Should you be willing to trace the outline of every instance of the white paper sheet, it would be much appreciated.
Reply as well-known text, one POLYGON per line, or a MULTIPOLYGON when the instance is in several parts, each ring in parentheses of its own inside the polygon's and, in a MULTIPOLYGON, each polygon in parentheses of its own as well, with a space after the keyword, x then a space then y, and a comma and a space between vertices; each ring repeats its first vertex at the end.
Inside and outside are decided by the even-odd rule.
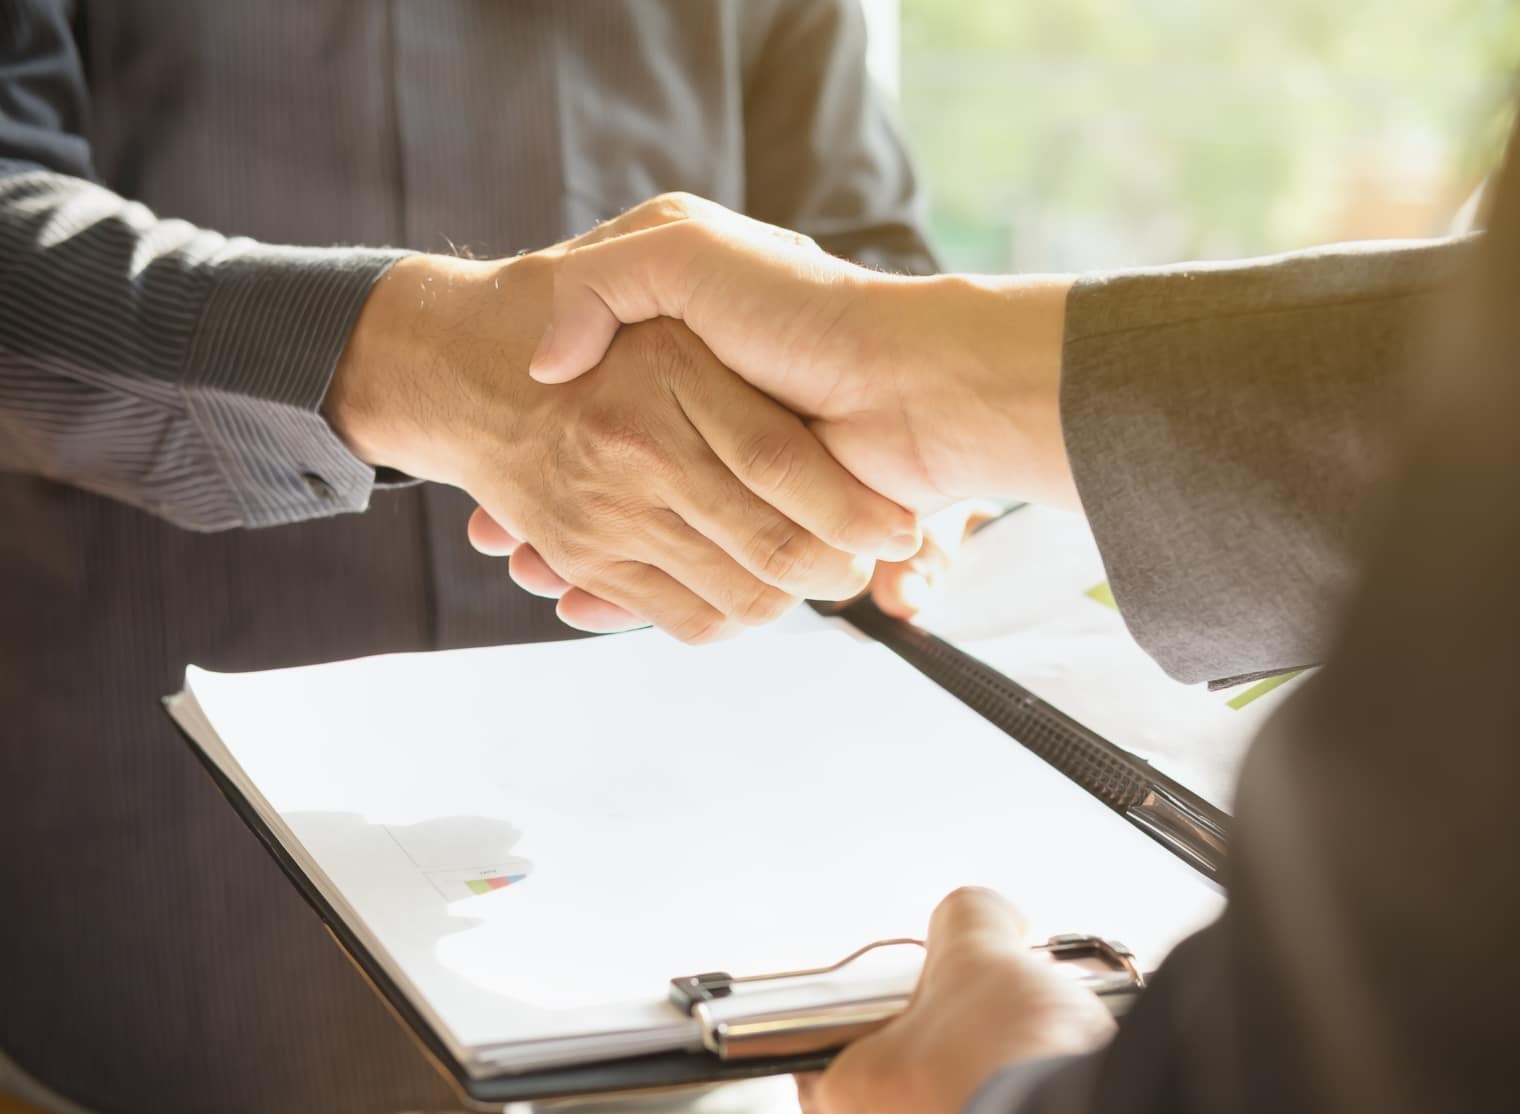
POLYGON ((194 719, 196 703, 224 746, 219 761, 260 805, 325 892, 472 1070, 522 1070, 561 1061, 689 1045, 691 1025, 663 1001, 669 978, 705 970, 768 971, 828 963, 870 939, 923 933, 932 906, 954 886, 973 882, 1002 890, 1029 911, 1037 934, 1081 930, 1120 938, 1151 962, 1218 912, 1222 899, 1193 871, 882 648, 809 616, 785 629, 754 633, 719 647, 685 648, 652 631, 581 642, 384 657, 259 674, 220 675, 191 668, 177 715, 216 757, 220 747, 194 719))
POLYGON ((1173 680, 1137 646, 1105 590, 1107 572, 1084 518, 1075 514, 1032 506, 1019 509, 970 539, 951 572, 941 604, 920 617, 919 623, 1004 673, 1113 743, 1140 756, 1227 811, 1232 803, 1235 778, 1247 747, 1266 720, 1305 678, 1250 684, 1211 693, 1205 684, 1185 685, 1173 680))

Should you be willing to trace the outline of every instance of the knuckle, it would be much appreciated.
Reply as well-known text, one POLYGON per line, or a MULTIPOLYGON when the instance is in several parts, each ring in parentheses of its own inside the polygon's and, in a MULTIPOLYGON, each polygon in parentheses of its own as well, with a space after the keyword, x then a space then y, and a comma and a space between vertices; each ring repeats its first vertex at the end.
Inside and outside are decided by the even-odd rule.
POLYGON ((881 517, 867 501, 861 498, 848 498, 841 501, 837 511, 830 516, 829 525, 831 539, 841 543, 852 544, 858 541, 877 538, 883 532, 879 521, 881 517))
POLYGON ((817 556, 811 537, 793 523, 783 520, 770 525, 758 535, 753 545, 754 563, 762 576, 772 584, 791 584, 806 580, 816 568, 817 556))
POLYGON ((687 218, 695 211, 698 200, 694 195, 681 191, 674 191, 659 195, 635 207, 632 213, 637 215, 640 225, 651 226, 683 220, 687 218))
POLYGON ((619 336, 626 336, 627 351, 625 357, 638 367, 651 391, 664 391, 674 399, 684 399, 694 402, 710 395, 712 388, 712 374, 718 365, 701 341, 681 322, 670 318, 656 318, 633 326, 624 326, 619 336))
POLYGON ((619 339, 630 349, 633 357, 647 367, 657 372, 671 373, 691 365, 692 336, 679 322, 666 318, 657 318, 630 326, 624 326, 619 339))
POLYGON ((594 550, 579 539, 562 535, 554 540, 551 554, 543 562, 564 580, 574 585, 583 587, 596 577, 599 566, 594 550))
MULTIPOLYGON (((586 520, 584 531, 587 536, 595 536, 605 545, 627 550, 627 540, 646 528, 659 509, 651 507, 649 499, 642 490, 629 488, 625 485, 608 483, 604 478, 603 482, 590 488, 580 499, 580 512, 586 520)), ((625 446, 622 450, 624 462, 645 450, 637 447, 630 449, 625 446)), ((649 468, 648 462, 641 462, 641 466, 649 468)))
POLYGON ((710 203, 703 198, 689 191, 680 190, 666 192, 662 197, 668 206, 683 215, 691 215, 699 212, 710 203))
POLYGON ((710 607, 703 605, 694 609, 675 622, 670 629, 671 635, 687 645, 704 645, 722 637, 726 624, 723 616, 710 607))
POLYGON ((747 626, 762 626, 776 621, 788 612, 798 599, 767 585, 757 582, 746 598, 735 608, 734 617, 747 626))
POLYGON ((628 513, 629 508, 626 500, 621 494, 604 485, 596 485, 582 495, 581 500, 585 513, 593 520, 599 522, 615 522, 628 513))
MULTIPOLYGON (((629 473, 654 467, 665 455, 660 438, 650 424, 635 414, 624 411, 604 410, 588 418, 588 430, 595 444, 595 457, 603 461, 598 470, 602 483, 606 480, 608 465, 629 473)), ((603 501, 609 505, 617 503, 617 496, 603 489, 603 501)))
POLYGON ((653 570, 641 562, 627 558, 620 558, 602 562, 596 573, 594 581, 586 586, 601 595, 610 592, 624 596, 633 603, 648 608, 657 598, 654 588, 655 575, 653 570))
POLYGON ((788 492, 799 484, 801 469, 801 456, 794 436, 788 431, 769 429, 750 434, 739 443, 736 449, 736 461, 741 475, 765 493, 788 492))

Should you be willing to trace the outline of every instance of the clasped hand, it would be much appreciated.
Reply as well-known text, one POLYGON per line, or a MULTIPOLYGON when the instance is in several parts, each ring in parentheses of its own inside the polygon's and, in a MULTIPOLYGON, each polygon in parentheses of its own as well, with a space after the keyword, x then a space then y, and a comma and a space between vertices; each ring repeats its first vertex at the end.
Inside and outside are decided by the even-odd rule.
MULTIPOLYGON (((1073 507, 1077 500, 1059 428, 1059 368, 1067 278, 996 280, 952 276, 924 279, 884 275, 829 256, 805 236, 764 224, 688 195, 666 195, 640 205, 581 239, 552 250, 553 306, 531 362, 531 376, 540 383, 573 385, 618 374, 617 348, 630 323, 681 320, 724 366, 801 417, 831 459, 807 458, 815 480, 830 476, 833 461, 902 507, 923 515, 973 497, 1030 499, 1073 507)), ((560 595, 585 612, 588 586, 542 551, 535 539, 481 513, 472 523, 472 539, 485 551, 512 554, 512 575, 529 590, 560 595)), ((884 568, 874 587, 878 602, 899 615, 913 611, 936 570, 959 543, 971 509, 941 514, 912 567, 884 568)))
POLYGON ((398 262, 367 301, 335 376, 326 408, 333 425, 362 459, 467 490, 482 506, 470 525, 472 539, 486 552, 513 552, 510 575, 529 591, 560 597, 559 616, 573 626, 600 632, 650 623, 687 642, 705 642, 778 617, 801 598, 845 599, 864 589, 876 558, 904 559, 920 546, 914 514, 865 486, 833 458, 797 416, 725 368, 683 324, 659 320, 624 331, 607 347, 601 368, 572 384, 547 386, 530 379, 527 367, 548 315, 563 247, 501 263, 418 256, 398 262))

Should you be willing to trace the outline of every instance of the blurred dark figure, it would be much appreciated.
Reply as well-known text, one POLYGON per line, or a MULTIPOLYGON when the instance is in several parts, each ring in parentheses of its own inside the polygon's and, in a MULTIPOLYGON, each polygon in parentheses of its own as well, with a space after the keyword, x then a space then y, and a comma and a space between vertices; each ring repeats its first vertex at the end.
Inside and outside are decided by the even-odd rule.
MULTIPOLYGON (((331 475, 275 490, 255 476, 237 477, 242 509, 209 524, 278 527, 191 534, 163 519, 195 519, 208 477, 165 475, 173 444, 111 440, 119 417, 148 407, 185 408, 233 439, 250 419, 235 400, 188 400, 142 381, 28 358, 37 338, 80 329, 101 349, 166 362, 227 345, 218 373, 234 386, 276 360, 334 361, 382 256, 368 252, 254 251, 224 285, 187 267, 181 302, 157 305, 138 281, 165 241, 188 233, 143 212, 277 245, 367 244, 500 255, 553 243, 660 191, 689 190, 811 235, 830 250, 891 269, 926 271, 933 265, 914 220, 916 189, 897 136, 867 86, 862 19, 851 0, 455 0, 357 3, 350 0, 0 0, 0 266, 64 245, 88 281, 41 281, 0 312, 0 396, 100 432, 105 451, 141 454, 140 480, 105 497, 12 471, 0 480, 0 998, 0 1049, 63 1095, 108 1110, 359 1111, 445 1104, 446 1090, 198 768, 157 707, 189 660, 222 670, 258 669, 373 653, 564 637, 550 602, 526 596, 464 538, 470 500, 451 488, 388 488, 349 458, 331 475)), ((300 433, 339 457, 323 428, 300 433)), ((0 407, 0 436, 24 431, 0 407)))

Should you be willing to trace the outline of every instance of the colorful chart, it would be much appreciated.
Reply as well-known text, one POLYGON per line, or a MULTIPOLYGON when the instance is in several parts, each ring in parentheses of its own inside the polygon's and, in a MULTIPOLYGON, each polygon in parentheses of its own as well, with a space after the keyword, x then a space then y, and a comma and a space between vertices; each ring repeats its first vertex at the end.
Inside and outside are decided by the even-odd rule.
POLYGON ((531 863, 524 859, 515 859, 485 867, 453 870, 432 870, 423 872, 432 886, 447 903, 476 899, 516 885, 524 881, 532 871, 531 863))
POLYGON ((503 889, 513 884, 523 881, 526 875, 518 874, 507 876, 498 876, 480 879, 467 880, 465 884, 470 891, 477 895, 483 895, 495 890, 503 889))

